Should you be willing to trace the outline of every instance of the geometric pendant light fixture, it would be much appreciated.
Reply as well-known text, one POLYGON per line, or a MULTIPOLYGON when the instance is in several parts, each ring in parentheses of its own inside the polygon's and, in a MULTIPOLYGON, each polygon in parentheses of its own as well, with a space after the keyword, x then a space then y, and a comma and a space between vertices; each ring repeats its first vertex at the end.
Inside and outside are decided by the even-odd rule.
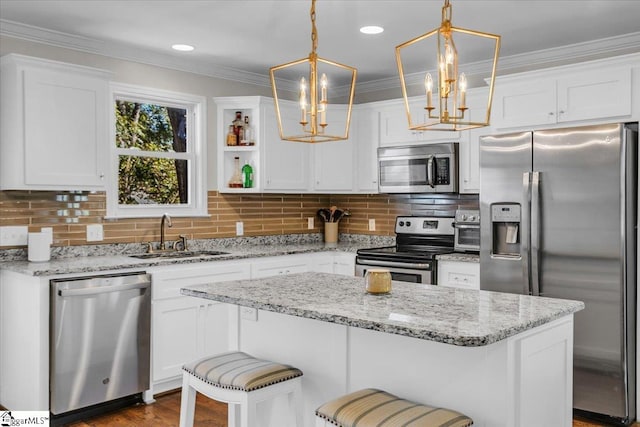
POLYGON ((480 127, 489 125, 497 63, 500 47, 500 36, 483 32, 454 27, 451 22, 452 12, 449 0, 445 0, 442 10, 442 21, 440 27, 397 46, 396 51, 396 59, 409 127, 409 129, 418 131, 435 130, 445 130, 456 131, 480 127), (492 57, 483 58, 491 63, 491 74, 483 77, 489 86, 485 104, 481 107, 474 105, 475 110, 471 112, 467 100, 467 76, 460 65, 460 60, 476 51, 491 52, 492 57), (409 100, 407 86, 410 77, 423 85, 423 99, 420 108, 413 107, 409 100))
POLYGON ((330 141, 344 140, 348 138, 357 72, 356 68, 345 65, 319 57, 316 53, 318 42, 315 7, 316 0, 312 0, 310 15, 312 27, 311 36, 312 50, 308 57, 270 68, 270 76, 279 132, 282 140, 312 143, 330 141), (286 109, 279 93, 285 91, 278 86, 278 82, 295 80, 299 82, 297 97, 298 104, 294 119, 287 117, 293 114, 291 108, 286 109), (329 99, 331 85, 335 99, 336 88, 341 81, 346 88, 346 102, 342 105, 332 105, 329 99))

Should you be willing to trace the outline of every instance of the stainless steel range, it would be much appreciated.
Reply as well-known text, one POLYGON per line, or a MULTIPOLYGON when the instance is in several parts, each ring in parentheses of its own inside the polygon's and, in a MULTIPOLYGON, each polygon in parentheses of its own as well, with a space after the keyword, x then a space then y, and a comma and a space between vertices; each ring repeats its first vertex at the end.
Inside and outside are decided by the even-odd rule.
POLYGON ((396 234, 396 245, 392 246, 364 249, 358 250, 356 260, 356 276, 364 276, 367 270, 371 268, 387 268, 391 272, 392 280, 428 284, 436 284, 437 270, 436 255, 454 252, 454 217, 430 217, 402 216, 396 218, 395 230, 396 234))

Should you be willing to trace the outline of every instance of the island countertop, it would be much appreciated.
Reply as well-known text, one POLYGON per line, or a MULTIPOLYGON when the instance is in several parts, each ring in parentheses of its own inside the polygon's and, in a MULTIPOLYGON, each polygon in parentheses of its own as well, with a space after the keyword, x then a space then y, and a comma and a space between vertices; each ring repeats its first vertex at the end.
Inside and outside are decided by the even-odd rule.
POLYGON ((488 345, 584 309, 584 302, 513 294, 432 286, 393 281, 392 293, 384 295, 373 295, 365 293, 364 278, 324 273, 308 272, 260 279, 232 281, 187 287, 181 290, 182 294, 248 307, 301 317, 460 346, 474 347, 488 345))

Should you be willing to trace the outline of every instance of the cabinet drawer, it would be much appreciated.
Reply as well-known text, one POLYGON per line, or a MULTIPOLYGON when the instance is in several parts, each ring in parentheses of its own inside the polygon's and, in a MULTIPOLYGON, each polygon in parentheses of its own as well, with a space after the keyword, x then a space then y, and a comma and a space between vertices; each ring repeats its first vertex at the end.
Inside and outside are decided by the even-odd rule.
POLYGON ((438 285, 470 289, 480 289, 479 276, 479 263, 448 261, 438 261, 438 285))
POLYGON ((201 266, 186 269, 184 266, 177 266, 170 270, 164 270, 156 272, 152 272, 152 299, 155 300, 175 297, 180 296, 180 288, 187 286, 232 280, 250 279, 250 267, 245 263, 234 262, 230 263, 224 262, 216 262, 201 266))
POLYGON ((299 273, 310 271, 310 267, 312 263, 311 257, 302 255, 303 256, 285 256, 270 258, 252 263, 251 268, 251 279, 269 277, 279 275, 299 273))

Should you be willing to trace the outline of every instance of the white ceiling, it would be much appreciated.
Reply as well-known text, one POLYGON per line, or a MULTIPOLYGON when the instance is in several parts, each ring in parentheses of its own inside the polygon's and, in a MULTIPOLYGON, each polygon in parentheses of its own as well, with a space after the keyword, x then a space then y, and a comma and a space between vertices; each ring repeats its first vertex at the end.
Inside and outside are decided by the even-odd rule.
MULTIPOLYGON (((0 0, 0 33, 88 51, 235 79, 264 83, 270 66, 306 57, 311 49, 310 0, 145 1, 140 0, 0 0), (169 47, 175 43, 193 44, 197 49, 189 53, 174 52, 169 47)), ((493 0, 451 0, 454 26, 502 35, 500 68, 503 74, 509 68, 572 56, 600 56, 640 50, 640 0, 569 0, 493 0), (572 49, 557 49, 570 45, 572 49)), ((357 67, 359 85, 397 79, 394 46, 440 26, 442 0, 318 0, 316 7, 318 34, 318 54, 325 58, 357 67), (374 24, 386 28, 381 35, 365 36, 358 31, 361 26, 374 24)), ((479 61, 483 56, 462 58, 469 62, 479 61)))

